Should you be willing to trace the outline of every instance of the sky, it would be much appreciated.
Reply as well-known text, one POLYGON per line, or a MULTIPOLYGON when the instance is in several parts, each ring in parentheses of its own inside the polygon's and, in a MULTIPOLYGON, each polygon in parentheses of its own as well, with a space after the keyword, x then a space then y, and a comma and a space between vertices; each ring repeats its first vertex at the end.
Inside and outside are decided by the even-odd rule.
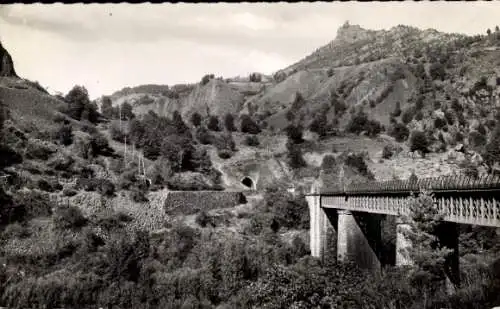
POLYGON ((271 74, 292 64, 335 38, 338 29, 345 21, 372 30, 387 29, 400 24, 413 26, 423 29, 432 28, 440 31, 470 34, 484 33, 500 23, 500 1, 452 2, 437 1, 433 2, 340 2, 282 3, 150 4, 22 4, 0 5, 0 41, 12 56, 16 71, 21 77, 37 81, 51 92, 67 93, 74 85, 84 85, 92 99, 128 87, 144 84, 173 84, 198 82, 203 75, 211 73, 223 77, 245 76, 252 72, 271 74))

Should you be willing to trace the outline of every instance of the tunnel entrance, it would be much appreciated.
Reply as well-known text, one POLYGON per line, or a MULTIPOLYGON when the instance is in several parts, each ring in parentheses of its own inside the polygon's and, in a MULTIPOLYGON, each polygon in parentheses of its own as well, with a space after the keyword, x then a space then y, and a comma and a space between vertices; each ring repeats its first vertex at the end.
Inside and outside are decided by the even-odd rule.
POLYGON ((243 185, 251 189, 254 189, 254 183, 252 179, 248 177, 244 177, 241 182, 243 185))

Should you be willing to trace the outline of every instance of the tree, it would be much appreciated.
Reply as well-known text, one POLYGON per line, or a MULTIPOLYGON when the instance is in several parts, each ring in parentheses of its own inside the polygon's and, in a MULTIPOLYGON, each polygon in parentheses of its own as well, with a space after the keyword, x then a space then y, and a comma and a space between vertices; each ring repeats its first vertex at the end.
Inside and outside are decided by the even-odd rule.
POLYGON ((496 26, 495 27, 495 32, 500 32, 500 29, 498 25, 496 26))
MULTIPOLYGON (((403 234, 410 242, 412 246, 408 247, 407 251, 410 258, 414 263, 411 268, 410 277, 413 286, 417 288, 425 296, 434 294, 443 285, 446 278, 445 266, 446 260, 453 250, 445 247, 440 242, 438 234, 443 215, 440 214, 433 200, 432 195, 424 191, 417 197, 410 198, 409 205, 410 211, 410 215, 404 218, 409 228, 402 230, 403 234)), ((427 297, 424 301, 426 303, 427 297)))
POLYGON ((130 120, 134 118, 135 118, 135 116, 133 112, 133 108, 132 105, 127 102, 125 102, 121 104, 121 115, 122 119, 130 120))
POLYGON ((90 102, 87 89, 83 86, 75 85, 67 94, 64 99, 68 104, 68 115, 73 118, 77 120, 81 120, 82 116, 86 106, 90 105, 90 102))
POLYGON ((199 127, 201 124, 202 118, 200 114, 197 112, 196 112, 192 114, 191 119, 191 123, 194 125, 192 126, 199 127))
POLYGON ((307 166, 307 165, 303 157, 302 151, 300 145, 290 142, 287 143, 288 153, 289 163, 291 167, 295 169, 307 166))
POLYGON ((484 152, 484 156, 483 156, 486 163, 491 167, 494 163, 499 162, 500 162, 500 123, 497 123, 496 127, 493 132, 492 135, 491 140, 486 144, 484 152))
POLYGON ((487 31, 487 35, 490 36, 491 35, 491 31, 488 27, 487 31))
POLYGON ((220 131, 219 122, 218 117, 214 115, 213 115, 209 117, 208 121, 207 128, 212 131, 220 131))
POLYGON ((257 73, 251 73, 249 76, 250 83, 251 82, 261 82, 262 78, 261 74, 257 73))
POLYGON ((188 127, 183 120, 183 119, 179 111, 175 110, 172 117, 172 123, 175 128, 176 132, 181 135, 186 133, 189 132, 189 128, 188 127))
POLYGON ((429 145, 429 141, 425 133, 421 131, 415 131, 411 133, 410 144, 410 151, 419 151, 424 155, 430 151, 428 149, 429 145))
POLYGON ((203 77, 201 81, 201 85, 206 85, 209 81, 215 77, 214 74, 207 74, 204 76, 203 77))
POLYGON ((227 113, 225 116, 224 121, 226 130, 233 132, 237 131, 237 130, 234 124, 234 118, 232 114, 231 113, 227 113))
POLYGON ((102 115, 105 117, 109 118, 113 118, 114 116, 114 111, 110 97, 106 96, 103 96, 102 100, 101 111, 102 115))
POLYGON ((316 132, 317 133, 321 136, 325 136, 327 131, 327 118, 326 113, 320 112, 322 113, 317 114, 314 119, 311 123, 309 128, 312 132, 316 132))
POLYGON ((290 125, 285 129, 287 133, 288 139, 294 144, 299 144, 303 142, 303 130, 302 126, 298 125, 292 125, 294 124, 290 125))
POLYGON ((256 134, 260 133, 261 131, 260 127, 256 124, 248 114, 243 114, 241 117, 241 132, 245 133, 256 134))
POLYGON ((72 129, 71 125, 67 124, 63 124, 56 133, 56 138, 62 145, 67 146, 72 144, 73 142, 73 136, 72 129))

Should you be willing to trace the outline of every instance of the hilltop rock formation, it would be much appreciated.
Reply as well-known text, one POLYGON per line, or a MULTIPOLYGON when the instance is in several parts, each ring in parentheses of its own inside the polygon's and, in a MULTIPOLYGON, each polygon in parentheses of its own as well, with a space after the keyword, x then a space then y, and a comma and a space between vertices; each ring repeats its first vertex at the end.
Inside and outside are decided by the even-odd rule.
POLYGON ((15 71, 13 62, 11 57, 7 50, 2 46, 1 41, 0 44, 0 77, 18 77, 15 71))

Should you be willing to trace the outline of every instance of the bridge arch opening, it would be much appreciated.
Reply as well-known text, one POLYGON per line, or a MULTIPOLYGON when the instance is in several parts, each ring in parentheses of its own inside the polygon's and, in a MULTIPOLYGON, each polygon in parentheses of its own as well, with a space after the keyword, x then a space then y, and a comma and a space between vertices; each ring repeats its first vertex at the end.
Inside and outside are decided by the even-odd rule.
POLYGON ((248 188, 253 189, 255 189, 255 184, 253 180, 249 177, 244 177, 241 181, 242 184, 248 188))

